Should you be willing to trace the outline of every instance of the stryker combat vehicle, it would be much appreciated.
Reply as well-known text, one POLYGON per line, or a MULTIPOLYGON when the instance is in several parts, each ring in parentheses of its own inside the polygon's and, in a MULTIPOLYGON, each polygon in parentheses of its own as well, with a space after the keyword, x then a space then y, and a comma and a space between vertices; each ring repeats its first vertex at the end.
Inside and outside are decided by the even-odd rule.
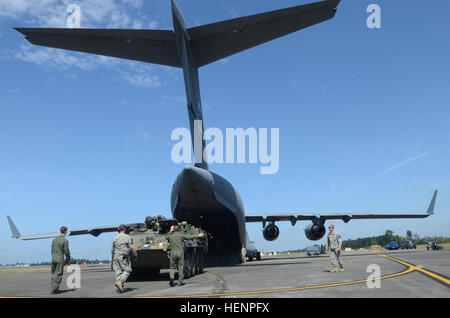
POLYGON ((159 275, 160 269, 169 269, 170 249, 170 245, 167 239, 172 225, 179 225, 181 232, 186 234, 197 235, 202 232, 206 234, 202 239, 198 238, 186 241, 185 246, 184 267, 185 279, 203 272, 203 257, 207 252, 207 234, 199 228, 184 222, 179 223, 176 219, 167 219, 161 216, 156 217, 146 217, 145 222, 136 224, 128 230, 137 251, 137 260, 131 260, 133 272, 133 276, 143 275, 150 276, 155 276, 159 275))

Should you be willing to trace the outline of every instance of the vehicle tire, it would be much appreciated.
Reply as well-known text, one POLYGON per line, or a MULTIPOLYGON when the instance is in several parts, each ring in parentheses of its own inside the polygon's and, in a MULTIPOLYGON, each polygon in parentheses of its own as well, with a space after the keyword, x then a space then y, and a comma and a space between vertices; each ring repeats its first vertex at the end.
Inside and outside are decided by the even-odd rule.
POLYGON ((193 253, 192 258, 191 275, 192 277, 196 275, 197 273, 197 260, 195 256, 195 253, 194 255, 193 253))
POLYGON ((187 279, 191 277, 191 253, 189 252, 188 251, 185 255, 184 270, 185 278, 187 279))
POLYGON ((198 255, 196 255, 194 265, 194 275, 200 274, 199 273, 199 259, 198 255))

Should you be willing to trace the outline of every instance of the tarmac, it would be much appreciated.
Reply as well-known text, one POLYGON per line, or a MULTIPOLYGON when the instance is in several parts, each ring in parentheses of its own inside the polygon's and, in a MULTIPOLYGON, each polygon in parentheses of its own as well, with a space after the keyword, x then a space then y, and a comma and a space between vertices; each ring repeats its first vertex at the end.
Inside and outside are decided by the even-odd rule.
POLYGON ((40 270, 33 272, 0 272, 0 297, 70 297, 81 298, 88 297, 185 298, 217 297, 222 298, 306 298, 310 297, 321 298, 362 298, 439 297, 450 298, 450 251, 402 250, 376 253, 356 253, 344 255, 344 272, 330 273, 331 265, 327 255, 313 257, 299 256, 269 257, 232 267, 216 267, 206 268, 204 273, 185 280, 186 285, 179 287, 170 287, 168 283, 169 278, 168 270, 162 270, 158 278, 144 280, 130 281, 125 284, 125 293, 118 293, 113 284, 113 273, 108 265, 89 265, 85 268, 81 268, 79 288, 71 289, 67 287, 67 279, 71 273, 65 273, 62 280, 60 294, 50 296, 50 272, 40 270))

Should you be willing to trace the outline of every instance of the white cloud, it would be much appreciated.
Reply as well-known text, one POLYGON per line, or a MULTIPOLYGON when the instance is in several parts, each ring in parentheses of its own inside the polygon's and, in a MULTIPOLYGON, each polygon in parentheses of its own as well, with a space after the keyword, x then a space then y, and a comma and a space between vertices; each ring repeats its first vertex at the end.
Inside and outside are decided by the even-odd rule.
POLYGON ((13 89, 8 89, 8 93, 9 92, 13 94, 20 94, 21 92, 21 90, 17 88, 13 89))
POLYGON ((130 5, 136 8, 141 8, 143 6, 144 0, 122 0, 123 3, 130 5))
POLYGON ((66 10, 70 4, 75 3, 81 8, 81 27, 100 27, 100 26, 112 28, 130 28, 136 23, 132 16, 131 10, 136 10, 142 8, 144 0, 80 0, 76 1, 72 0, 42 0, 38 1, 26 0, 0 0, 0 18, 20 19, 28 22, 28 23, 38 27, 66 27, 66 21, 69 14, 66 10))
POLYGON ((119 71, 124 79, 130 84, 134 86, 145 88, 157 88, 163 86, 159 76, 154 74, 157 73, 154 71, 155 67, 151 65, 135 62, 127 61, 123 64, 126 66, 127 70, 120 69, 119 71))
POLYGON ((389 167, 382 172, 385 173, 391 172, 395 170, 412 162, 424 157, 428 156, 431 152, 432 151, 426 151, 419 154, 402 161, 399 162, 389 167))
POLYGON ((148 25, 149 29, 157 29, 159 27, 159 23, 157 21, 153 20, 151 21, 150 21, 148 25))
MULTIPOLYGON (((85 71, 89 71, 100 68, 104 68, 117 71, 127 83, 134 86, 146 88, 156 88, 162 86, 162 82, 152 65, 96 55, 86 54, 50 48, 37 47, 29 44, 22 44, 17 52, 8 52, 8 56, 12 56, 17 59, 37 65, 47 70, 62 70, 77 69, 85 71)), ((81 27, 102 28, 127 28, 142 29, 147 23, 150 28, 157 28, 160 24, 154 20, 144 23, 140 17, 146 17, 138 11, 144 4, 143 0, 81 0, 76 2, 81 7, 81 27)), ((0 18, 7 18, 16 20, 26 21, 30 24, 37 27, 66 27, 66 21, 69 14, 66 12, 67 6, 75 1, 71 0, 43 0, 39 1, 23 0, 0 0, 0 18)))
MULTIPOLYGON (((122 78, 131 85, 143 88, 157 88, 162 86, 162 82, 157 74, 154 67, 140 62, 128 61, 104 56, 79 53, 73 53, 62 50, 49 48, 35 48, 28 45, 21 45, 21 51, 15 53, 13 57, 17 59, 37 65, 46 70, 51 71, 65 71, 74 69, 78 69, 84 71, 91 71, 99 68, 103 68, 109 70, 113 70, 121 74, 122 78)), ((73 79, 78 78, 74 75, 73 79)))
POLYGON ((66 70, 73 67, 86 71, 91 70, 99 66, 105 66, 109 68, 120 62, 118 60, 104 56, 92 55, 77 53, 72 53, 62 50, 50 48, 36 48, 29 45, 21 45, 21 51, 15 53, 14 58, 38 65, 48 70, 51 69, 66 70))
POLYGON ((122 74, 123 78, 131 84, 135 86, 144 88, 149 87, 154 87, 152 88, 160 87, 161 83, 158 76, 156 75, 152 75, 154 76, 144 73, 137 73, 139 74, 133 73, 123 72, 122 74))

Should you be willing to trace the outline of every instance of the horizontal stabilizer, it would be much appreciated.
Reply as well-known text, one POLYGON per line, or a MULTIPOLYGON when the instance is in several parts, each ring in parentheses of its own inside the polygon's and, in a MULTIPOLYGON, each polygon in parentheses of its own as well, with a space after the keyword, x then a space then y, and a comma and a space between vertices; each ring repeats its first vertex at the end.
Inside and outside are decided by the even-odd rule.
POLYGON ((33 44, 49 47, 108 56, 177 67, 181 67, 181 62, 177 50, 173 31, 169 30, 146 30, 124 29, 76 29, 54 28, 14 28, 18 31, 25 35, 28 40, 33 44))
MULTIPOLYGON (((198 67, 205 65, 272 40, 333 18, 340 0, 328 0, 307 4, 224 21, 187 29, 185 34, 187 38, 198 67)), ((49 28, 14 28, 24 35, 33 44, 49 47, 140 61, 176 67, 183 67, 180 57, 181 53, 178 48, 174 31, 170 30, 109 29, 85 29, 49 28)), ((174 2, 175 13, 180 11, 174 2)))
POLYGON ((340 0, 327 0, 264 13, 224 21, 210 24, 188 29, 191 47, 194 52, 198 67, 202 66, 224 58, 234 54, 286 35, 325 21, 334 17, 340 0))

